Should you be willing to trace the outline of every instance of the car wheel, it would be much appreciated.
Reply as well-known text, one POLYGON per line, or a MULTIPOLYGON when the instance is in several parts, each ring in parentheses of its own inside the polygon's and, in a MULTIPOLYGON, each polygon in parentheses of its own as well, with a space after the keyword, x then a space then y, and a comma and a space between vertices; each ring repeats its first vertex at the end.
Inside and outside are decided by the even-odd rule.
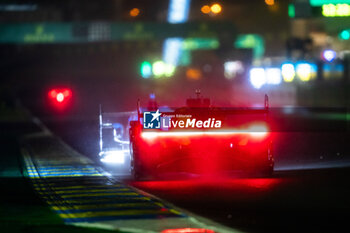
POLYGON ((135 148, 135 147, 132 142, 130 145, 130 152, 131 156, 130 161, 130 168, 131 176, 132 176, 134 180, 140 180, 145 178, 146 173, 144 169, 140 163, 138 159, 139 157, 139 150, 135 148))

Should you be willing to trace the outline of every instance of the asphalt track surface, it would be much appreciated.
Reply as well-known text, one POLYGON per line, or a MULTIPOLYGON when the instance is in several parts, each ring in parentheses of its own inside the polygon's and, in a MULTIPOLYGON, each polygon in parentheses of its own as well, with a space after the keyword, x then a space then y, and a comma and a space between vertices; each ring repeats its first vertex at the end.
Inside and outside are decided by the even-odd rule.
MULTIPOLYGON (((184 209, 230 227, 248 232, 349 232, 348 222, 350 207, 350 173, 349 134, 345 124, 327 119, 321 122, 308 124, 308 130, 277 132, 275 153, 276 163, 276 169, 272 177, 256 177, 233 173, 204 175, 192 174, 165 174, 157 180, 133 181, 127 174, 121 175, 125 171, 119 167, 105 167, 116 179, 157 196, 184 209), (321 129, 318 124, 323 125, 321 129)), ((43 121, 56 133, 74 148, 98 162, 97 153, 97 126, 95 119, 83 120, 71 120, 63 119, 56 121, 47 118, 43 121)))
POLYGON ((259 178, 226 176, 200 177, 189 179, 166 180, 156 181, 128 182, 133 186, 154 194, 188 210, 229 226, 250 232, 348 232, 347 224, 349 215, 349 196, 350 192, 348 180, 350 169, 300 171, 296 170, 291 172, 276 172, 272 178, 259 178))
POLYGON ((58 138, 51 134, 47 129, 40 132, 22 137, 21 142, 21 149, 24 159, 25 169, 35 191, 48 206, 67 224, 82 227, 97 228, 127 232, 166 232, 170 229, 210 229, 216 232, 238 232, 184 211, 153 196, 130 186, 111 176, 90 159, 76 152, 58 138))

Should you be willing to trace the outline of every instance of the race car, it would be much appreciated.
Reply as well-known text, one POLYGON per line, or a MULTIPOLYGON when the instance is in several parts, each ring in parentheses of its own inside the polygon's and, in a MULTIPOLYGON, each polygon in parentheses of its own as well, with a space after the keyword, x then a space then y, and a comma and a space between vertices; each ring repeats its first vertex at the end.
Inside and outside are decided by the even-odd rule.
POLYGON ((148 176, 156 176, 161 173, 168 172, 190 172, 209 173, 219 171, 229 171, 233 170, 251 172, 256 172, 266 175, 271 175, 274 167, 274 160, 272 152, 272 135, 269 131, 268 117, 269 107, 267 94, 265 97, 264 108, 225 108, 212 106, 210 99, 201 97, 198 92, 196 97, 187 99, 186 106, 177 108, 163 108, 158 106, 154 99, 150 101, 147 108, 141 108, 138 101, 137 117, 130 121, 129 131, 131 171, 135 179, 142 179, 148 176))

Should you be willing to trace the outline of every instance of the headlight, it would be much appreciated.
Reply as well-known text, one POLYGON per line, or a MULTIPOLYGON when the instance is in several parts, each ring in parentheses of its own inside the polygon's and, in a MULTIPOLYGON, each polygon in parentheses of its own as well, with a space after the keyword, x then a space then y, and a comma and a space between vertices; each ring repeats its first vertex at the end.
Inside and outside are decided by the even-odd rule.
POLYGON ((119 151, 108 151, 101 154, 101 158, 100 161, 104 163, 117 164, 124 164, 125 160, 125 151, 121 150, 119 151))

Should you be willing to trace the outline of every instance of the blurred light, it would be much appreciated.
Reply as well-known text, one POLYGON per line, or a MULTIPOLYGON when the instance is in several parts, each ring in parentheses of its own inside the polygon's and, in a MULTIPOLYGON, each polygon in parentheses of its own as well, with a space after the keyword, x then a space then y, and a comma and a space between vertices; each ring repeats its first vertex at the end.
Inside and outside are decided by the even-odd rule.
POLYGON ((179 59, 178 65, 183 66, 189 66, 191 63, 192 59, 192 55, 190 51, 188 50, 182 50, 181 53, 181 55, 179 59))
POLYGON ((336 9, 335 5, 331 4, 326 4, 328 5, 323 5, 322 8, 322 15, 328 17, 337 15, 336 14, 336 9))
POLYGON ((350 5, 348 4, 326 4, 322 5, 322 15, 326 17, 345 17, 350 16, 350 5))
MULTIPOLYGON (((171 76, 175 69, 178 64, 182 51, 182 46, 183 38, 169 38, 165 40, 163 47, 163 59, 166 64, 169 64, 167 76, 171 76)), ((189 12, 190 0, 170 0, 169 8, 168 21, 170 23, 185 23, 188 19, 189 12)))
POLYGON ((149 96, 150 99, 154 100, 155 98, 156 97, 154 93, 151 93, 149 96))
POLYGON ((224 63, 224 74, 227 79, 231 79, 235 78, 238 74, 242 74, 244 71, 244 67, 242 62, 240 61, 229 61, 224 63))
POLYGON ((201 12, 205 14, 209 14, 211 10, 211 9, 208 5, 204 5, 203 7, 202 5, 201 12))
POLYGON ((330 4, 346 3, 350 3, 350 0, 309 0, 311 6, 321 6, 327 3, 330 4))
POLYGON ((152 71, 155 76, 155 77, 159 78, 160 77, 165 77, 163 76, 169 77, 173 75, 175 71, 175 66, 171 65, 172 64, 167 64, 162 61, 156 61, 152 66, 152 71))
POLYGON ((1 4, 0 7, 0 11, 33 11, 37 10, 38 6, 35 4, 1 4))
POLYGON ((56 99, 58 102, 63 102, 65 97, 64 98, 63 92, 62 94, 61 92, 57 94, 56 99))
POLYGON ((292 3, 288 5, 288 14, 290 18, 294 18, 295 16, 295 7, 293 3, 292 3))
POLYGON ((218 48, 220 44, 217 38, 188 38, 186 40, 185 38, 182 44, 182 49, 187 50, 191 50, 208 49, 216 49, 218 48))
MULTIPOLYGON (((172 70, 172 72, 170 73, 173 73, 178 63, 181 56, 182 50, 181 50, 183 38, 169 38, 167 39, 166 39, 163 45, 163 58, 164 62, 171 65, 171 69, 169 69, 168 73, 172 70)), ((183 23, 187 21, 188 20, 190 4, 190 0, 170 0, 168 12, 168 17, 167 21, 174 24, 177 23, 183 23)), ((169 75, 167 76, 171 76, 172 74, 167 74, 169 75)))
POLYGON ((109 151, 105 152, 100 156, 103 157, 99 160, 104 163, 115 164, 124 164, 125 160, 125 155, 124 151, 120 150, 122 151, 109 151))
POLYGON ((235 47, 238 48, 249 48, 253 49, 253 55, 255 59, 263 56, 265 49, 265 43, 263 37, 259 36, 261 35, 253 34, 244 34, 238 36, 234 44, 235 47))
POLYGON ((312 69, 311 65, 307 63, 300 63, 296 65, 296 71, 297 75, 301 81, 306 82, 304 81, 309 81, 311 77, 312 69))
POLYGON ((250 71, 250 81, 253 86, 253 87, 258 89, 262 87, 265 83, 266 85, 266 74, 264 68, 252 68, 250 71))
POLYGON ((292 82, 294 80, 295 76, 295 70, 294 65, 290 63, 287 63, 282 65, 281 70, 282 75, 285 82, 292 82))
POLYGON ((169 8, 168 21, 170 23, 183 23, 187 21, 189 12, 190 0, 170 0, 169 8))
POLYGON ((263 137, 267 135, 268 131, 268 129, 266 125, 262 124, 255 124, 250 127, 249 127, 248 131, 251 136, 258 137, 263 137))
POLYGON ((215 231, 209 229, 199 228, 180 228, 176 229, 167 229, 162 231, 161 233, 215 233, 215 231))
POLYGON ((323 75, 325 79, 331 79, 344 77, 344 65, 342 64, 331 63, 327 63, 323 65, 323 75))
POLYGON ((65 89, 64 91, 63 89, 63 93, 64 97, 69 97, 71 95, 71 91, 69 89, 65 89))
POLYGON ((331 62, 336 58, 336 52, 334 50, 326 49, 328 50, 324 50, 323 53, 323 57, 326 61, 331 62))
POLYGON ((150 63, 146 61, 144 61, 141 65, 141 76, 144 78, 149 78, 152 74, 152 67, 151 63, 150 63))
POLYGON ((271 6, 275 4, 275 1, 273 0, 265 0, 265 3, 270 6, 271 6))
POLYGON ((169 64, 165 64, 165 71, 164 75, 167 77, 170 77, 174 75, 176 67, 173 65, 169 64))
POLYGON ((49 91, 49 97, 58 103, 62 103, 66 101, 65 100, 71 97, 71 91, 68 89, 53 89, 49 91))
POLYGON ((164 41, 163 57, 163 61, 168 64, 170 64, 174 66, 177 66, 181 55, 181 51, 183 42, 183 39, 181 38, 169 38, 164 41))
POLYGON ((158 61, 154 62, 152 66, 152 70, 153 74, 157 77, 162 76, 165 72, 165 63, 162 61, 158 61))
POLYGON ((48 104, 53 108, 52 110, 58 111, 62 112, 68 110, 72 105, 72 100, 71 102, 72 96, 72 91, 68 88, 52 88, 48 93, 48 104))
POLYGON ((188 70, 187 68, 186 75, 188 79, 190 79, 194 80, 198 80, 200 79, 202 75, 200 70, 199 69, 189 68, 188 70))
POLYGON ((350 16, 350 5, 348 4, 338 4, 336 5, 337 9, 337 15, 340 16, 350 16))
POLYGON ((211 12, 213 12, 215 14, 219 14, 222 10, 222 8, 220 4, 216 3, 212 5, 211 8, 211 12))
POLYGON ((49 92, 49 96, 54 99, 57 97, 57 93, 56 89, 54 89, 49 92))
POLYGON ((317 77, 317 70, 318 68, 316 64, 312 63, 310 64, 311 68, 311 77, 309 78, 313 79, 317 77))
POLYGON ((195 136, 219 136, 240 135, 249 135, 255 137, 262 137, 267 135, 268 133, 268 129, 266 125, 262 124, 255 124, 246 129, 242 129, 217 131, 201 131, 197 130, 193 131, 169 131, 165 132, 163 131, 159 131, 155 132, 145 131, 141 133, 141 137, 145 139, 154 139, 160 137, 174 137, 195 136))
POLYGON ((276 85, 280 84, 282 81, 281 73, 281 69, 277 68, 267 68, 266 71, 267 84, 271 84, 276 85))
POLYGON ((339 38, 343 40, 349 40, 350 38, 350 30, 344 30, 339 34, 339 38))
POLYGON ((140 11, 138 8, 135 8, 131 9, 129 13, 131 17, 135 17, 139 15, 140 11))

